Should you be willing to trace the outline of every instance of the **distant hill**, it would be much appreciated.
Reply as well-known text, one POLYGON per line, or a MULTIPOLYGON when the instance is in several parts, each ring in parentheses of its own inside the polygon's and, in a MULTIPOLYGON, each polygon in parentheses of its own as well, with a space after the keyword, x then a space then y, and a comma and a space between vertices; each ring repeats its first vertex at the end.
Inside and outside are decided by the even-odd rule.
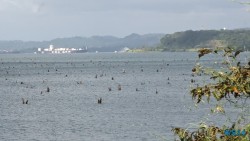
POLYGON ((136 34, 132 34, 127 36, 123 38, 120 38, 112 36, 102 36, 82 37, 60 38, 55 39, 50 41, 26 41, 28 42, 21 41, 15 40, 17 41, 0 41, 0 51, 3 50, 13 51, 24 52, 32 52, 37 51, 37 48, 48 48, 50 44, 52 44, 56 47, 84 48, 87 47, 89 51, 98 51, 102 52, 102 51, 106 52, 111 51, 118 51, 125 47, 134 48, 149 47, 153 47, 159 44, 160 44, 160 39, 165 35, 163 34, 148 34, 142 35, 136 34))
POLYGON ((184 51, 189 49, 198 48, 208 47, 209 48, 216 47, 229 46, 238 49, 243 49, 250 50, 250 32, 249 28, 244 28, 246 29, 225 30, 206 30, 194 31, 190 30, 182 32, 177 32, 172 34, 168 34, 164 36, 161 40, 161 48, 162 48, 166 51, 184 51))

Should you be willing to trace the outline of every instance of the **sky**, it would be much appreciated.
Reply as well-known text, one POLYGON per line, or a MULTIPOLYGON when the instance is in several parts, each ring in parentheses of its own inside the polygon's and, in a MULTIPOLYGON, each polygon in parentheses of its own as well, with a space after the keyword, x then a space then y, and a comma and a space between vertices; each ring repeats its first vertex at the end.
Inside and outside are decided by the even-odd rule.
POLYGON ((119 37, 123 37, 133 33, 143 34, 154 33, 160 33, 169 34, 180 31, 191 30, 196 30, 219 29, 225 28, 230 29, 250 27, 250 5, 244 5, 232 0, 0 0, 0 40, 11 40, 38 41, 51 40, 55 38, 73 37, 76 36, 88 37, 96 35, 110 35, 119 37))

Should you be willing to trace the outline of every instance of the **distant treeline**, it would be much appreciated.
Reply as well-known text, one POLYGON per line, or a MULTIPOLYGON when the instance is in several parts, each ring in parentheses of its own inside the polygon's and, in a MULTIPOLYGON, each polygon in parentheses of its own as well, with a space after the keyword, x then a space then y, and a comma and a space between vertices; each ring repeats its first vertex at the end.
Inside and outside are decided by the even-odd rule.
POLYGON ((143 35, 135 34, 131 34, 123 38, 120 38, 112 36, 102 36, 82 37, 78 37, 60 38, 54 39, 50 41, 2 41, 0 38, 0 53, 6 51, 17 52, 24 53, 22 52, 31 53, 37 51, 37 48, 48 48, 50 44, 53 44, 55 48, 56 47, 77 48, 83 48, 88 47, 88 51, 91 52, 99 51, 100 52, 108 52, 119 51, 125 47, 131 48, 131 49, 135 48, 148 47, 153 47, 157 46, 160 42, 160 39, 165 35, 163 34, 147 34, 143 35))
POLYGON ((228 46, 232 47, 236 49, 250 50, 250 30, 248 29, 238 29, 236 30, 206 30, 194 31, 190 30, 182 32, 177 32, 172 34, 168 34, 164 36, 161 40, 161 44, 162 45, 157 48, 161 48, 165 51, 185 51, 194 50, 197 48, 204 48, 223 47, 228 46))
POLYGON ((122 38, 111 36, 103 36, 81 37, 59 38, 49 41, 4 41, 0 40, 0 53, 4 53, 7 51, 14 53, 24 53, 33 52, 37 51, 37 48, 48 48, 50 44, 53 44, 55 47, 82 48, 88 47, 88 51, 91 52, 99 51, 100 52, 108 52, 119 51, 126 47, 132 49, 132 52, 158 51, 194 51, 199 48, 203 48, 224 47, 229 46, 237 49, 250 50, 250 29, 239 29, 235 30, 206 30, 194 31, 190 30, 181 32, 177 32, 172 34, 144 34, 146 35, 132 34, 122 38))

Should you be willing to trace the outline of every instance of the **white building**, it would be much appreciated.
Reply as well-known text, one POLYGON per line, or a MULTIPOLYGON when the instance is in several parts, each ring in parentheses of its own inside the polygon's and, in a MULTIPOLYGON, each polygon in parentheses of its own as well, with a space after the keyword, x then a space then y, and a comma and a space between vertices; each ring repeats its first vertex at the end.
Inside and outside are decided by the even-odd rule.
POLYGON ((42 50, 41 48, 38 48, 38 53, 42 54, 47 53, 57 54, 68 53, 82 53, 87 52, 87 47, 86 50, 85 50, 81 48, 78 49, 74 48, 54 48, 54 46, 52 45, 50 45, 49 48, 46 48, 42 50))

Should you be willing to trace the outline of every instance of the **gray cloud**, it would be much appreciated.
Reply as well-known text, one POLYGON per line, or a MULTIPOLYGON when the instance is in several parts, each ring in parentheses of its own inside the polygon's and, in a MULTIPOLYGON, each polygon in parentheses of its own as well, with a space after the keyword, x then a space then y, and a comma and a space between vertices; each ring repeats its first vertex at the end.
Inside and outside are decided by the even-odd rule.
POLYGON ((36 13, 40 12, 41 8, 42 8, 43 4, 44 3, 40 2, 39 3, 33 0, 22 0, 24 1, 16 0, 0 0, 0 8, 3 13, 7 12, 5 13, 12 12, 18 14, 23 13, 27 13, 31 12, 36 13))
POLYGON ((219 29, 225 27, 232 28, 249 27, 250 23, 250 13, 245 11, 250 7, 228 0, 128 0, 124 1, 114 0, 21 0, 0 0, 0 15, 1 19, 0 28, 2 34, 0 34, 0 40, 12 39, 33 40, 46 40, 58 37, 80 36, 103 35, 107 35, 124 36, 133 32, 142 34, 158 32, 163 33, 170 33, 183 30, 192 29, 219 29))

